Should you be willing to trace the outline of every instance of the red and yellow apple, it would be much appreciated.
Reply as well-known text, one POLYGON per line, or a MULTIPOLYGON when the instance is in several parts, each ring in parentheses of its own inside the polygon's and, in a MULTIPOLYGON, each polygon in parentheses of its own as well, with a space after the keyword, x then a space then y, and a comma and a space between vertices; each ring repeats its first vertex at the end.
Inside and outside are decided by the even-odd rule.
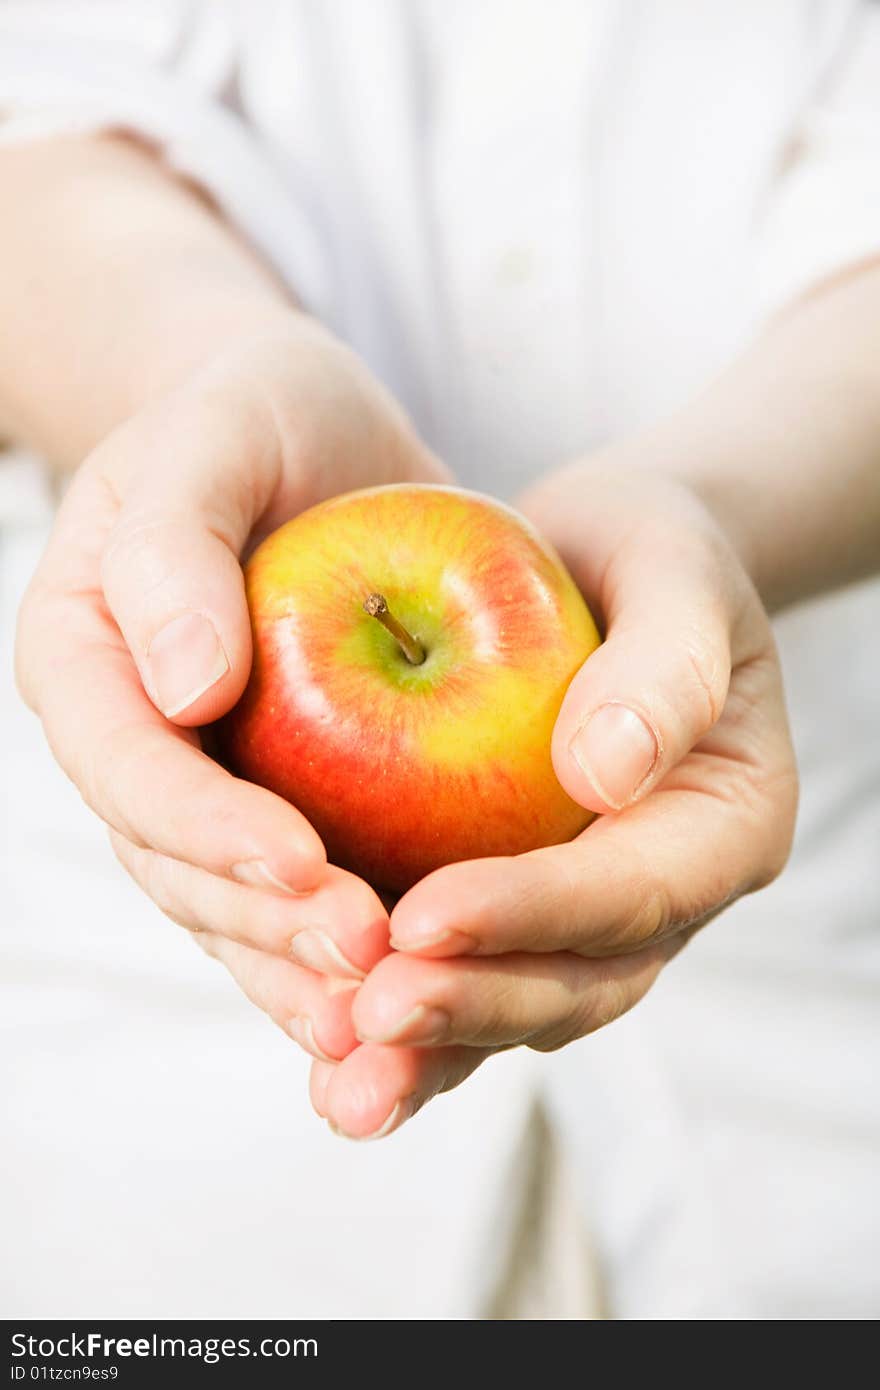
POLYGON ((284 525, 260 545, 245 567, 254 643, 254 669, 242 699, 220 726, 221 745, 233 770, 289 799, 307 816, 324 840, 330 859, 357 872, 377 887, 400 893, 436 867, 476 856, 509 855, 568 840, 585 827, 591 816, 566 795, 553 772, 550 737, 567 685, 600 640, 587 606, 558 556, 516 512, 485 497, 450 487, 399 485, 362 490, 325 501, 284 525))

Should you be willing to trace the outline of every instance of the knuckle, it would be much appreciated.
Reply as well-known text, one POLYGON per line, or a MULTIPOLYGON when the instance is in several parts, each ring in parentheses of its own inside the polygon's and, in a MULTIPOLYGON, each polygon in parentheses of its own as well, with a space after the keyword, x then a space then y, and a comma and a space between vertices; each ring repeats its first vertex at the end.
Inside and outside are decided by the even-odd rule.
POLYGON ((119 863, 136 882, 140 883, 137 861, 137 852, 133 844, 108 825, 108 838, 114 855, 119 863))
POLYGON ((181 894, 176 878, 177 864, 151 851, 142 849, 128 842, 123 836, 110 829, 109 836, 110 844, 118 861, 133 880, 146 894, 164 915, 176 924, 188 930, 201 931, 201 924, 181 894))
POLYGON ((129 725, 121 725, 110 731, 104 739, 93 744, 84 757, 79 784, 83 796, 92 809, 134 844, 143 847, 143 840, 129 818, 128 795, 121 789, 140 785, 145 756, 142 742, 129 725))
POLYGON ((282 896, 242 887, 238 920, 240 935, 275 954, 287 955, 297 928, 292 925, 289 905, 282 896))
POLYGON ((704 627, 692 627, 684 643, 683 652, 687 670, 687 681, 690 687, 700 727, 705 731, 713 727, 720 717, 726 701, 730 671, 730 659, 726 644, 722 644, 717 637, 710 635, 704 627))
POLYGON ((584 1037, 610 1024, 627 1012, 632 1002, 625 980, 612 970, 596 970, 589 984, 582 990, 576 1010, 570 1022, 574 1037, 584 1037))
POLYGON ((222 963, 219 945, 219 939, 212 933, 199 930, 191 930, 190 935, 193 942, 206 956, 218 963, 222 963))
POLYGON ((110 533, 100 561, 101 582, 109 605, 115 613, 125 598, 134 592, 140 602, 149 594, 159 592, 173 582, 188 552, 187 538, 192 526, 190 519, 167 511, 136 511, 120 520, 110 533))
POLYGON ((188 911, 179 891, 179 886, 175 881, 175 864, 150 851, 141 851, 138 879, 143 889, 163 914, 182 926, 192 926, 195 920, 193 913, 188 911))
POLYGON ((571 1003, 562 1016, 544 1029, 530 1041, 530 1046, 539 1051, 553 1051, 576 1039, 582 1038, 607 1026, 628 1012, 650 983, 638 979, 629 968, 623 969, 596 961, 591 963, 587 975, 581 974, 579 988, 573 992, 571 1003))
POLYGON ((594 965, 573 957, 563 958, 556 965, 557 982, 564 994, 554 1016, 538 1029, 533 1031, 529 1039, 529 1046, 538 1051, 550 1052, 558 1049, 594 1030, 594 995, 593 982, 596 972, 594 965))
POLYGON ((140 882, 145 891, 161 912, 179 925, 190 926, 194 921, 193 913, 187 911, 174 880, 174 869, 172 863, 151 852, 146 851, 143 858, 140 882))
POLYGON ((280 896, 211 875, 204 878, 200 889, 202 910, 205 917, 210 918, 211 929, 232 943, 277 956, 288 956, 291 941, 297 930, 291 923, 288 902, 280 896))
POLYGON ((799 784, 796 770, 792 768, 780 774, 774 781, 762 826, 758 860, 759 866, 757 878, 753 886, 757 889, 768 886, 782 873, 790 857, 795 829, 799 796, 799 784))
POLYGON ((670 886, 644 855, 631 848, 628 855, 610 866, 614 887, 609 896, 610 905, 609 918, 603 928, 582 933, 582 952, 588 955, 597 948, 608 951, 639 949, 668 935, 677 926, 676 911, 670 886))
POLYGON ((617 992, 613 984, 608 987, 603 986, 596 989, 585 989, 560 1018, 545 1026, 529 1040, 529 1046, 534 1050, 545 1053, 559 1050, 573 1041, 584 1037, 613 1021, 625 1011, 626 1001, 617 998, 617 992))
POLYGON ((37 574, 31 581, 20 603, 16 624, 14 672, 16 687, 25 704, 34 712, 39 714, 39 682, 37 656, 41 635, 52 629, 53 621, 50 605, 51 589, 37 574))
POLYGON ((599 1030, 621 1017, 630 1007, 630 995, 623 982, 614 976, 610 976, 597 983, 596 989, 592 992, 582 1018, 582 1036, 599 1030))
POLYGON ((255 952, 237 951, 226 959, 225 963, 232 977, 246 996, 256 1007, 273 1017, 278 1010, 277 1002, 265 961, 255 952))
POLYGON ((620 944, 629 944, 639 947, 663 938, 674 926, 674 915, 670 894, 666 885, 657 880, 650 880, 642 886, 635 900, 624 914, 617 928, 615 935, 620 944))
MULTIPOLYGON (((496 982, 491 994, 485 998, 477 1025, 473 1030, 473 1039, 476 1044, 491 1044, 499 1038, 505 1038, 514 1044, 525 1041, 529 1031, 522 1021, 522 1000, 516 981, 501 979, 496 982)), ((432 1002, 454 1016, 459 1001, 454 973, 449 968, 437 972, 433 981, 432 1002)))
POLYGON ((556 1024, 552 1026, 544 1029, 530 1039, 527 1044, 530 1050, 546 1054, 560 1050, 584 1034, 565 1025, 556 1024))

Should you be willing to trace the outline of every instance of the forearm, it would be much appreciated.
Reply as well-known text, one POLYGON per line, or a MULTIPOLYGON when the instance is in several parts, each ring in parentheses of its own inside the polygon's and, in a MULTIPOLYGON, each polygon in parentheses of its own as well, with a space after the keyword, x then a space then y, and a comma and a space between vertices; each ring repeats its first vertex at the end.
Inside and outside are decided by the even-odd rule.
POLYGON ((880 265, 873 265, 797 304, 770 326, 752 348, 685 410, 625 448, 628 455, 657 465, 693 486, 728 531, 770 609, 867 576, 880 568, 880 265))
POLYGON ((4 212, 0 224, 0 296, 6 328, 0 338, 0 431, 31 444, 63 466, 74 466, 111 428, 159 392, 169 389, 229 341, 292 319, 292 301, 270 271, 199 194, 168 172, 149 152, 126 140, 97 137, 59 140, 0 149, 4 212))

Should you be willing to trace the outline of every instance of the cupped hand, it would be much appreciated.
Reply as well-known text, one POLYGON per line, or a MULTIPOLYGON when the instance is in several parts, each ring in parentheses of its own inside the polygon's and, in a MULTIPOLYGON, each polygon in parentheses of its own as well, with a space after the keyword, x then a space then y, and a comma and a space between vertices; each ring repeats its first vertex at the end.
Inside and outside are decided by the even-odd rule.
POLYGON ((176 390, 152 402, 108 436, 80 467, 61 506, 49 544, 23 602, 18 626, 17 675, 23 696, 39 715, 56 758, 109 829, 114 848, 125 867, 169 917, 194 931, 207 951, 224 962, 249 996, 317 1056, 344 1056, 354 1042, 349 1015, 351 987, 388 949, 388 914, 371 889, 354 876, 327 865, 320 838, 296 809, 264 789, 234 778, 202 751, 197 727, 214 721, 234 704, 248 681, 252 642, 239 556, 260 537, 322 498, 357 487, 405 480, 444 481, 447 474, 419 440, 396 405, 353 356, 312 321, 291 312, 288 324, 219 354, 176 390))
POLYGON ((360 1044, 342 1061, 314 1062, 310 1092, 315 1109, 339 1131, 356 1138, 380 1136, 399 1126, 429 1098, 458 1084, 495 1051, 522 1043, 543 1051, 557 1048, 614 1020, 636 1003, 691 934, 732 900, 766 884, 781 870, 789 852, 796 810, 797 778, 773 636, 759 597, 726 536, 689 488, 659 476, 584 464, 565 470, 521 498, 520 507, 558 548, 606 631, 606 640, 571 682, 555 728, 552 752, 556 775, 571 797, 601 815, 573 842, 510 859, 474 860, 439 869, 411 889, 391 912, 392 953, 379 960, 353 997, 351 1017, 360 1044))

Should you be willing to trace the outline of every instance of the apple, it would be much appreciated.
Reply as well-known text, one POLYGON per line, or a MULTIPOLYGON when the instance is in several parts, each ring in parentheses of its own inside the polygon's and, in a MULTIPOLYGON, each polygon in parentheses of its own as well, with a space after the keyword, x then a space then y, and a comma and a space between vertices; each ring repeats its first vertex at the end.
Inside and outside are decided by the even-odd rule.
POLYGON ((551 734, 568 683, 601 640, 586 604, 559 557, 518 513, 487 497, 451 487, 402 484, 361 490, 323 502, 282 526, 256 549, 244 570, 255 645, 252 675, 241 700, 219 726, 220 745, 232 770, 288 799, 307 816, 323 839, 331 861, 352 869, 380 889, 399 894, 439 865, 480 856, 511 855, 571 839, 592 817, 561 789, 550 759, 551 734))

